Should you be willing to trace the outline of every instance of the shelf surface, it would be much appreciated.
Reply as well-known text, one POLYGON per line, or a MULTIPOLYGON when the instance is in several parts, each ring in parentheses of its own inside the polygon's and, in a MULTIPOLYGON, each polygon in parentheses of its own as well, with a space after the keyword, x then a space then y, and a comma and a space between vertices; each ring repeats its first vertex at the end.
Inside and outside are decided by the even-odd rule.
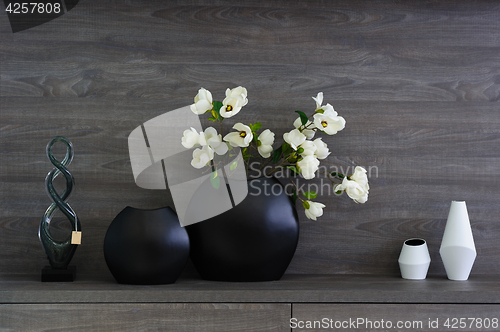
POLYGON ((407 280, 394 276, 356 275, 285 275, 280 281, 247 283, 233 283, 208 281, 197 279, 179 279, 175 284, 150 286, 140 285, 128 285, 118 284, 112 280, 104 281, 82 276, 73 282, 39 282, 39 276, 19 275, 1 275, 0 280, 0 304, 47 303, 462 303, 466 304, 481 303, 500 303, 500 276, 472 275, 468 281, 451 281, 442 277, 429 278, 419 281, 407 280))

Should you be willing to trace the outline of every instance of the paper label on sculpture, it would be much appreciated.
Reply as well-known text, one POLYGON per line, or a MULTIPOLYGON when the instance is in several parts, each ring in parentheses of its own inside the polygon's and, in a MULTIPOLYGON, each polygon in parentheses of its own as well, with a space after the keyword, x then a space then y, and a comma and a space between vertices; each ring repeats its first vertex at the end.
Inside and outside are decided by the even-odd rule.
POLYGON ((81 236, 82 232, 74 231, 72 233, 71 244, 81 245, 81 236))

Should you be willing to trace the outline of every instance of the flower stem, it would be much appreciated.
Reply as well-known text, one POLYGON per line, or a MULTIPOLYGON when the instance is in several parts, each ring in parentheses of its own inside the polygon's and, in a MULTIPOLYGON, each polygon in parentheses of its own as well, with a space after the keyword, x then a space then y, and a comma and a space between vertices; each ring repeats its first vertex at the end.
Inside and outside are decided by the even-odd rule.
POLYGON ((300 195, 301 193, 300 189, 299 189, 295 183, 296 182, 293 182, 289 177, 288 179, 293 185, 296 189, 297 198, 301 201, 304 202, 304 201, 301 197, 300 195))

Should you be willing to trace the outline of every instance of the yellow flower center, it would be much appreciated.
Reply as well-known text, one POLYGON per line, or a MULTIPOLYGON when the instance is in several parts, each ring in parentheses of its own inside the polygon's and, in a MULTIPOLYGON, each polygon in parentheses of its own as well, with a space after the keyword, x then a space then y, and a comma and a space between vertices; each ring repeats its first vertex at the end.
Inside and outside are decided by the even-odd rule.
POLYGON ((241 131, 239 135, 241 136, 239 137, 245 138, 247 134, 245 131, 241 131))
POLYGON ((326 121, 322 121, 321 124, 324 128, 328 126, 328 123, 326 121))
POLYGON ((226 108, 226 112, 231 112, 233 109, 234 108, 230 105, 229 104, 226 108))

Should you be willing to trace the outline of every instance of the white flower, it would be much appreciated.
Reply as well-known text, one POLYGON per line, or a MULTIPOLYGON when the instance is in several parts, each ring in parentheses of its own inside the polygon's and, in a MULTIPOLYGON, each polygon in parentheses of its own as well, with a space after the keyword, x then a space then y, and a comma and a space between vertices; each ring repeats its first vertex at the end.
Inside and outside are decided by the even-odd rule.
POLYGON ((247 89, 241 86, 238 86, 238 87, 231 89, 226 89, 226 97, 234 97, 241 98, 245 101, 243 106, 247 104, 247 89))
POLYGON ((322 216, 323 214, 323 208, 325 208, 324 204, 307 200, 307 205, 308 203, 309 208, 305 209, 305 211, 306 217, 312 220, 316 220, 316 218, 322 216))
POLYGON ((306 140, 298 147, 301 148, 304 150, 302 153, 300 153, 302 157, 308 156, 310 155, 314 155, 317 149, 317 147, 312 141, 306 140))
POLYGON ((213 108, 212 101, 212 96, 211 92, 203 88, 200 88, 197 95, 195 96, 194 100, 194 104, 191 105, 190 108, 192 112, 199 115, 205 113, 213 108))
POLYGON ((304 142, 306 140, 306 136, 297 129, 295 129, 287 133, 286 132, 283 136, 284 140, 288 143, 289 143, 291 147, 295 150, 297 150, 298 146, 304 142))
POLYGON ((253 138, 253 135, 251 129, 247 126, 241 123, 236 123, 232 128, 238 130, 238 132, 232 132, 228 134, 224 137, 224 141, 226 141, 230 143, 232 147, 248 147, 251 142, 253 138))
POLYGON ((315 173, 318 169, 319 163, 318 159, 314 156, 310 155, 305 157, 297 163, 297 165, 303 177, 308 180, 313 178, 315 177, 315 173))
POLYGON ((204 134, 206 141, 206 142, 214 151, 216 153, 219 155, 223 155, 224 154, 228 151, 228 147, 227 144, 222 141, 222 137, 221 135, 217 133, 216 129, 212 127, 209 127, 205 129, 204 134))
POLYGON ((316 105, 316 110, 320 109, 321 107, 321 105, 323 101, 323 92, 319 92, 317 95, 317 97, 312 97, 314 101, 315 99, 316 105))
POLYGON ((274 143, 275 135, 273 132, 268 129, 265 129, 258 137, 258 142, 260 142, 260 144, 258 147, 258 151, 261 156, 265 158, 266 158, 270 157, 272 150, 273 152, 272 144, 274 143))
POLYGON ((317 139, 313 141, 313 142, 317 148, 315 152, 314 153, 317 158, 322 160, 323 159, 327 158, 327 157, 330 153, 326 143, 325 144, 322 140, 322 138, 317 138, 317 139))
POLYGON ((314 117, 314 124, 318 129, 323 131, 329 135, 332 135, 345 128, 345 119, 342 117, 337 115, 337 112, 333 110, 333 107, 328 103, 324 108, 324 114, 318 113, 314 114, 313 119, 314 117))
POLYGON ((202 149, 198 148, 193 151, 193 160, 191 161, 191 165, 196 168, 199 169, 205 167, 212 159, 213 161, 214 154, 213 150, 207 145, 206 145, 201 148, 202 149))
POLYGON ((221 107, 219 113, 220 111, 221 116, 225 118, 229 118, 237 114, 241 110, 243 101, 241 98, 225 98, 223 102, 223 106, 221 107))
POLYGON ((205 145, 201 143, 206 143, 204 139, 204 136, 200 136, 200 135, 195 129, 191 127, 192 128, 184 131, 181 143, 184 147, 188 149, 193 147, 196 145, 205 145))
POLYGON ((222 117, 227 118, 231 117, 237 114, 241 109, 244 106, 248 103, 247 92, 246 88, 239 86, 239 87, 232 89, 227 88, 226 93, 226 98, 222 101, 223 105, 219 111, 222 117))
POLYGON ((323 114, 326 115, 333 117, 338 115, 338 113, 334 110, 333 106, 328 103, 328 104, 322 106, 323 112, 324 110, 323 114))
MULTIPOLYGON (((314 137, 315 133, 315 132, 313 129, 315 128, 314 124, 310 121, 308 120, 305 126, 306 127, 308 128, 304 129, 303 129, 302 133, 306 136, 307 139, 311 139, 314 137)), ((294 127, 298 129, 302 124, 301 119, 299 116, 293 123, 294 127)))
POLYGON ((347 195, 357 203, 364 203, 367 201, 368 197, 368 191, 367 189, 362 187, 359 183, 353 180, 349 180, 346 176, 342 183, 338 185, 335 189, 336 193, 338 191, 346 191, 347 195))
POLYGON ((368 193, 369 188, 368 179, 366 172, 367 172, 363 167, 357 166, 355 169, 354 173, 349 178, 352 180, 356 182, 368 193))

